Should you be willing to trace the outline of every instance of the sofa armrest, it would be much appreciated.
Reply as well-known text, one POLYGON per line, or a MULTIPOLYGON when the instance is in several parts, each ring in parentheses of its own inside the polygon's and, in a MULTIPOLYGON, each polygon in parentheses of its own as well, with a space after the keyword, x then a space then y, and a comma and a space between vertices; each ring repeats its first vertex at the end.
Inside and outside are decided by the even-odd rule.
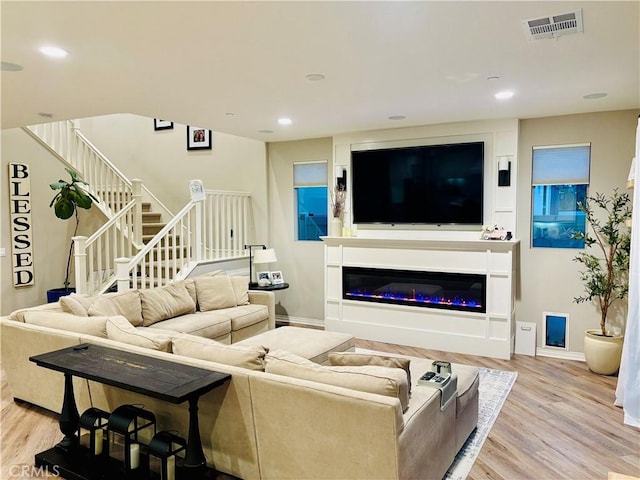
POLYGON ((248 291, 249 301, 252 304, 258 304, 267 306, 269 314, 269 330, 275 329, 275 293, 268 291, 250 290, 248 291))

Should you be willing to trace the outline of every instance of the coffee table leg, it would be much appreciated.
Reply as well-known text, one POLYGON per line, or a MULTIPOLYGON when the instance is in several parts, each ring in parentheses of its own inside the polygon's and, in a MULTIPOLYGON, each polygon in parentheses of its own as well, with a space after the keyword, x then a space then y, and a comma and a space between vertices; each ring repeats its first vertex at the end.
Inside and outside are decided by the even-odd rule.
POLYGON ((185 469, 189 469, 193 476, 190 475, 186 478, 197 478, 203 474, 206 464, 206 458, 203 451, 199 429, 198 410, 198 397, 189 399, 189 430, 184 462, 185 469))
POLYGON ((67 451, 78 444, 78 439, 76 434, 79 421, 79 415, 75 400, 72 379, 72 374, 64 373, 65 379, 64 396, 62 410, 59 422, 61 432, 64 434, 64 439, 55 446, 58 448, 67 451))

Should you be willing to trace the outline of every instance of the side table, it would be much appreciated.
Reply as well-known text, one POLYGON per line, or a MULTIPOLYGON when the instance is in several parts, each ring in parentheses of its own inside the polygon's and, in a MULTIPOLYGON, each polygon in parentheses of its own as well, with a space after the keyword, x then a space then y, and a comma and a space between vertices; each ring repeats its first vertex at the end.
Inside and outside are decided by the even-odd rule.
POLYGON ((251 290, 272 291, 284 290, 289 288, 289 283, 283 283, 279 284, 274 284, 265 286, 253 285, 248 288, 251 290))

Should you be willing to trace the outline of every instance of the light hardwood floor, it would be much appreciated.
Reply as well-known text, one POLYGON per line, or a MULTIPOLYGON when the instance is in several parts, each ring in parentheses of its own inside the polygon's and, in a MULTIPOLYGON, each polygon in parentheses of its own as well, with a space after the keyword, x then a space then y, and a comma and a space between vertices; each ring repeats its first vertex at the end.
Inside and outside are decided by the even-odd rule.
MULTIPOLYGON (((569 479, 574 480, 607 479, 609 471, 640 478, 640 431, 622 424, 622 409, 613 406, 617 378, 597 375, 589 372, 584 363, 550 358, 516 355, 509 361, 440 352, 416 348, 359 340, 358 347, 518 372, 518 378, 472 469, 468 479, 514 480, 519 479, 569 479)), ((51 446, 61 439, 56 416, 39 408, 14 403, 2 373, 1 428, 1 446, 2 480, 14 478, 43 478, 34 476, 11 476, 12 465, 33 465, 33 454, 51 446)))

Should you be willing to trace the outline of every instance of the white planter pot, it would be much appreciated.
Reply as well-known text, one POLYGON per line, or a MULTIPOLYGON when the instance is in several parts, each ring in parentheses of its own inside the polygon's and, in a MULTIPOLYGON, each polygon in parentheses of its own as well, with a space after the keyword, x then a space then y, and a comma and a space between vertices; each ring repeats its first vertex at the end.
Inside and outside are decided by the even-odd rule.
POLYGON ((619 368, 621 359, 623 340, 623 336, 619 336, 603 337, 599 329, 590 329, 585 332, 584 343, 584 352, 587 365, 592 372, 604 375, 611 375, 616 373, 619 368))
POLYGON ((342 220, 339 218, 332 217, 329 223, 329 236, 334 237, 340 237, 342 236, 342 232, 343 224, 342 220))

